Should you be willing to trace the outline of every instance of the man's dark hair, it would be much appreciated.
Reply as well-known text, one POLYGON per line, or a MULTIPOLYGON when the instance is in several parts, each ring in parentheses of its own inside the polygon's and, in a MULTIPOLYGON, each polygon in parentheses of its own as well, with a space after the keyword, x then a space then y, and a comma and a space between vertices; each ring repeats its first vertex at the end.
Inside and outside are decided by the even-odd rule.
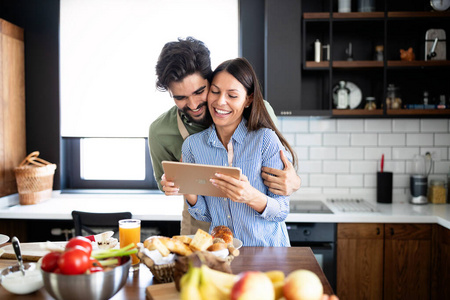
POLYGON ((187 76, 199 72, 203 78, 209 80, 212 73, 210 58, 210 52, 203 42, 191 37, 188 37, 184 40, 178 37, 178 41, 170 42, 165 44, 160 54, 156 67, 157 80, 156 85, 157 89, 161 91, 167 91, 170 83, 182 81, 187 76))

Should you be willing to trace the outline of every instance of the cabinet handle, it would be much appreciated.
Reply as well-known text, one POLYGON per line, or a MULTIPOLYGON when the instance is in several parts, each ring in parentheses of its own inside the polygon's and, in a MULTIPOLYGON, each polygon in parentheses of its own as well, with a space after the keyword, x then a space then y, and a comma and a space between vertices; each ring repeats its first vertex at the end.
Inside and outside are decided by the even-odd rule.
POLYGON ((377 227, 376 232, 377 235, 380 235, 381 232, 379 227, 377 227))
POLYGON ((394 234, 394 230, 391 226, 390 231, 391 236, 395 235, 394 234))

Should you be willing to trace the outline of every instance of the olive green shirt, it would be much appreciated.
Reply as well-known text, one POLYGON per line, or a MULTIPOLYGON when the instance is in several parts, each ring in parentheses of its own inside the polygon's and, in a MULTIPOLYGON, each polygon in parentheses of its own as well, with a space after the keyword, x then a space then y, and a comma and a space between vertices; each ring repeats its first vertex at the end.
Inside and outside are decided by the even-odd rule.
MULTIPOLYGON (((161 162, 165 160, 172 161, 180 161, 181 157, 181 150, 184 140, 179 131, 177 123, 177 116, 178 110, 177 106, 173 106, 173 107, 161 115, 150 125, 148 142, 155 179, 161 191, 162 187, 160 183, 161 177, 164 173, 161 162)), ((181 119, 190 135, 202 131, 207 128, 207 127, 195 123, 189 122, 187 118, 181 113, 181 119)), ((275 125, 278 126, 278 122, 273 109, 267 101, 264 101, 267 110, 275 125)))

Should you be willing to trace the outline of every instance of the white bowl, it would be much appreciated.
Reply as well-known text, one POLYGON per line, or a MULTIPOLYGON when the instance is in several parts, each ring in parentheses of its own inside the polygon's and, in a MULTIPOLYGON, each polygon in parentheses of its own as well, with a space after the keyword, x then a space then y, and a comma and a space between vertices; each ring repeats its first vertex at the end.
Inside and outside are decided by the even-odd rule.
POLYGON ((43 287, 44 284, 41 272, 37 267, 36 263, 24 263, 25 273, 25 277, 21 272, 18 264, 13 266, 8 267, 2 270, 1 275, 1 283, 4 288, 11 293, 20 295, 29 294, 38 290, 43 287))

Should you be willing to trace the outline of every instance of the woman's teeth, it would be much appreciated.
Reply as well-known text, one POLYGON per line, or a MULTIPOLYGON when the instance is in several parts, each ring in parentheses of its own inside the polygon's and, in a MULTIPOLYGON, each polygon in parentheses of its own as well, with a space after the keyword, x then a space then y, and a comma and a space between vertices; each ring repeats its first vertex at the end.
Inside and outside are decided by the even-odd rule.
POLYGON ((215 111, 219 114, 223 115, 231 113, 230 111, 221 110, 216 108, 215 111))

